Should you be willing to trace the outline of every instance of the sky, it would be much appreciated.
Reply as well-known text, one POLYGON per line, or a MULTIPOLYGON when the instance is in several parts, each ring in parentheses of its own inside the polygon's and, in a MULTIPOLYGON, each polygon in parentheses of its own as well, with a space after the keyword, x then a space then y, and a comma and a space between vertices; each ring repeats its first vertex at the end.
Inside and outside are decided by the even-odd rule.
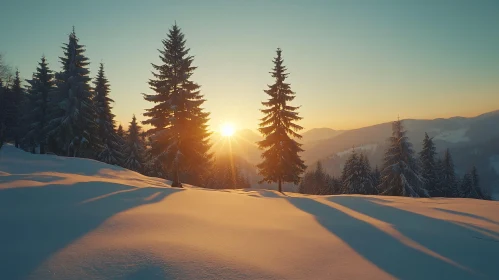
POLYGON ((273 81, 269 73, 276 50, 280 46, 289 74, 288 81, 296 95, 293 105, 301 106, 299 112, 304 119, 298 123, 307 129, 322 127, 337 129, 351 129, 391 121, 397 118, 433 118, 458 116, 472 116, 499 109, 499 1, 421 0, 417 1, 325 0, 263 0, 245 1, 239 0, 130 1, 4 0, 0 6, 0 51, 11 66, 19 69, 22 78, 30 78, 43 53, 54 71, 62 69, 58 57, 62 55, 62 44, 67 42, 73 25, 90 61, 91 76, 95 77, 99 63, 103 61, 111 86, 111 97, 115 100, 114 109, 118 122, 126 126, 134 114, 142 121, 144 109, 154 106, 144 100, 141 93, 152 93, 147 83, 152 76, 152 63, 159 63, 159 48, 175 20, 185 34, 196 69, 192 79, 199 84, 206 99, 204 106, 211 115, 210 126, 216 130, 222 122, 233 122, 237 128, 257 129, 262 101, 268 99, 263 90, 273 81))

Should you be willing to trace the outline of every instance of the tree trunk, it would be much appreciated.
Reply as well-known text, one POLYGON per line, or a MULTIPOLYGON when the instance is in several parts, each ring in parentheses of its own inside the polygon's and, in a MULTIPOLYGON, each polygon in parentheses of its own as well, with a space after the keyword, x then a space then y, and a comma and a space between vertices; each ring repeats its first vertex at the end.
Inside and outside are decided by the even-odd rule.
POLYGON ((176 164, 173 172, 172 185, 172 187, 181 188, 182 188, 182 185, 179 180, 178 170, 178 166, 176 164))
POLYGON ((45 145, 42 143, 40 143, 40 154, 45 154, 45 145))
POLYGON ((281 192, 282 192, 282 182, 281 178, 279 178, 278 183, 278 191, 281 192))

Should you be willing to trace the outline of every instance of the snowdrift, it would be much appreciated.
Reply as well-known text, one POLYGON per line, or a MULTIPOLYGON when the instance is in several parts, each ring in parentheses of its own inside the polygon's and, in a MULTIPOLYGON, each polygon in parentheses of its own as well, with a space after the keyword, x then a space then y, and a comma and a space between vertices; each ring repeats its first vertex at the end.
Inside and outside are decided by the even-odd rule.
POLYGON ((31 155, 7 145, 0 152, 0 279, 397 279, 499 279, 499 202, 464 199, 415 199, 395 197, 355 196, 309 196, 258 190, 210 190, 192 187, 173 190, 165 180, 143 176, 137 173, 91 160, 42 155, 31 155))

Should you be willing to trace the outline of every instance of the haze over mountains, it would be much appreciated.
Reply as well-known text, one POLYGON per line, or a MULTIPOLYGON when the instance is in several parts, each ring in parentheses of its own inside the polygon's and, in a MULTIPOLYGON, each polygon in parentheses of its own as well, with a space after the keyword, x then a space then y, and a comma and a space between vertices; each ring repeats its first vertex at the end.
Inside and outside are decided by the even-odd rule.
MULTIPOLYGON (((499 191, 499 132, 499 110, 472 117, 454 117, 446 119, 440 118, 431 120, 409 119, 402 121, 408 132, 408 136, 416 152, 420 151, 425 132, 434 139, 439 155, 448 148, 453 156, 457 174, 461 176, 475 164, 482 178, 481 183, 499 191)), ((386 140, 391 134, 391 122, 361 128, 341 131, 328 128, 316 128, 303 132, 301 141, 305 150, 301 155, 308 166, 312 168, 319 159, 328 173, 338 176, 341 172, 343 164, 352 148, 364 151, 368 156, 372 166, 380 165, 385 149, 386 140)), ((248 129, 238 131, 237 135, 232 143, 232 151, 253 165, 260 161, 260 152, 254 142, 261 140, 260 134, 248 129)), ((214 143, 220 142, 220 136, 214 135, 214 143)))

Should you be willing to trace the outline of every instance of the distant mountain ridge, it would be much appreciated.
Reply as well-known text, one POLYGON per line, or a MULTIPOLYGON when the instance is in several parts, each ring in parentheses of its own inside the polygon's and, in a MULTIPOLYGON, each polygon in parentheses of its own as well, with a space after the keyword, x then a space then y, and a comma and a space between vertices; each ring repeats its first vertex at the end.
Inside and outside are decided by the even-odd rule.
MULTIPOLYGON (((437 147, 437 152, 441 153, 446 149, 450 149, 455 161, 456 171, 461 175, 474 164, 483 178, 482 183, 491 185, 499 190, 499 109, 473 117, 459 117, 428 119, 404 119, 403 123, 416 153, 420 151, 425 132, 434 139, 437 147)), ((319 159, 328 173, 339 176, 345 159, 353 147, 367 154, 372 166, 381 165, 382 159, 385 149, 386 140, 391 134, 391 121, 361 128, 340 131, 329 128, 316 128, 308 130, 302 133, 303 138, 299 141, 303 144, 304 151, 301 156, 310 167, 314 166, 319 159)), ((232 145, 233 152, 237 153, 251 164, 255 165, 260 162, 260 156, 261 152, 258 148, 256 142, 262 139, 259 133, 246 129, 237 132, 232 145)))
POLYGON ((305 143, 309 143, 328 139, 336 136, 342 133, 344 131, 342 130, 336 130, 329 128, 314 128, 309 130, 308 130, 301 134, 303 138, 302 137, 302 142, 305 143))

